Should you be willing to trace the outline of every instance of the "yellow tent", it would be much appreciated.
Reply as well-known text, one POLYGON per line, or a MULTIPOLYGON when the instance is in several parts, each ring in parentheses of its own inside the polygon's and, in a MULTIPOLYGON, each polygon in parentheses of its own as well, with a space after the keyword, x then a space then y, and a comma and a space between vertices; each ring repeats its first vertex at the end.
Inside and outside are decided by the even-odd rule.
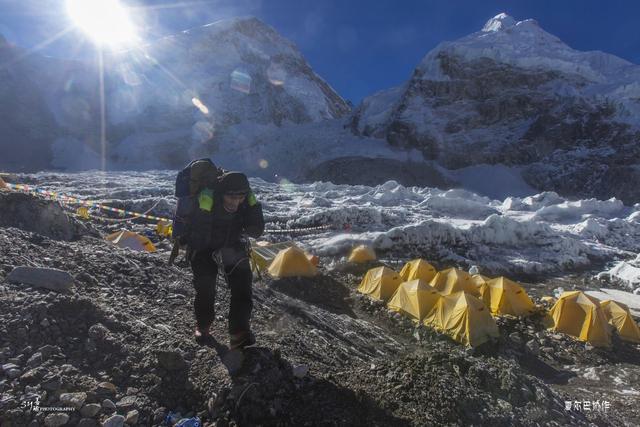
POLYGON ((400 313, 408 316, 416 320, 421 321, 433 307, 441 297, 439 293, 425 282, 418 279, 401 283, 388 304, 389 308, 400 313))
POLYGON ((173 228, 172 223, 167 221, 162 220, 157 223, 156 228, 156 233, 160 236, 166 237, 170 237, 172 236, 173 228))
POLYGON ((595 346, 609 346, 611 332, 604 313, 600 305, 600 301, 596 298, 587 295, 580 291, 571 291, 563 293, 551 309, 549 313, 554 322, 553 330, 571 335, 582 341, 586 341, 595 346))
POLYGON ((472 281, 480 293, 481 295, 483 291, 483 289, 491 278, 488 277, 480 274, 476 274, 472 276, 472 281))
POLYGON ((444 270, 437 273, 430 283, 431 286, 435 288, 444 295, 449 295, 461 291, 467 292, 475 296, 479 296, 479 292, 474 284, 470 275, 464 271, 454 268, 450 268, 445 270, 444 270))
POLYGON ((370 246, 365 245, 361 245, 356 247, 352 250, 350 255, 348 259, 349 262, 358 263, 363 263, 376 260, 376 255, 374 251, 370 246))
POLYGON ((611 300, 606 300, 601 302, 601 306, 608 321, 614 326, 615 326, 621 339, 636 343, 640 343, 640 329, 633 319, 627 306, 619 302, 611 300))
POLYGON ((495 321, 482 301, 470 294, 461 291, 448 295, 442 296, 434 307, 424 320, 424 324, 450 336, 455 340, 466 345, 477 346, 493 338, 499 337, 498 329, 495 321))
POLYGON ((269 274, 275 278, 292 277, 298 276, 307 277, 313 276, 317 273, 317 269, 311 262, 303 250, 295 246, 292 246, 281 250, 276 256, 268 269, 269 274))
POLYGON ((138 251, 155 252, 156 249, 152 242, 147 238, 136 233, 124 230, 110 234, 104 238, 122 248, 129 248, 138 251))
POLYGON ((429 263, 422 259, 415 259, 405 264, 400 273, 400 277, 401 277, 403 281, 408 281, 416 279, 420 279, 428 283, 433 279, 437 272, 435 268, 429 263))
POLYGON ((480 288, 481 297, 486 306, 488 307, 493 315, 502 315, 525 316, 532 314, 535 308, 534 304, 520 284, 503 277, 499 277, 490 280, 480 288))
POLYGON ((261 241, 252 243, 251 253, 251 257, 256 266, 261 270, 267 269, 281 250, 295 246, 294 241, 289 241, 277 243, 272 243, 261 241))
POLYGON ((385 266, 370 269, 365 275, 358 289, 358 291, 364 294, 367 294, 376 299, 386 301, 393 296, 393 295, 402 281, 397 272, 385 266))

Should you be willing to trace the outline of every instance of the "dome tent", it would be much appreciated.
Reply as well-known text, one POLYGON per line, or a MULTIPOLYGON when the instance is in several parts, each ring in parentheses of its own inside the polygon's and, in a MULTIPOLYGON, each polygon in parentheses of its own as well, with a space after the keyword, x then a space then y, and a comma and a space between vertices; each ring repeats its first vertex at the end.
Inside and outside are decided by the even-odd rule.
POLYGON ((366 294, 376 299, 386 301, 390 299, 393 295, 402 281, 397 272, 385 266, 370 269, 365 275, 358 289, 360 293, 366 294))
POLYGON ((617 330, 619 335, 622 340, 628 341, 636 343, 640 343, 640 329, 632 317, 628 307, 624 304, 613 300, 606 300, 601 302, 601 306, 606 317, 609 323, 613 325, 617 330))
POLYGON ((393 296, 387 305, 391 309, 414 319, 414 320, 421 321, 433 307, 442 296, 437 291, 422 280, 418 279, 401 283, 393 296))
POLYGON ((549 313, 554 323, 551 329, 573 336, 582 341, 586 341, 595 346, 610 346, 611 340, 610 326, 607 322, 606 316, 601 308, 599 300, 580 291, 569 291, 562 294, 552 308, 549 313))
POLYGON ((121 231, 113 233, 105 237, 105 239, 122 248, 129 248, 137 251, 156 252, 156 248, 148 238, 127 230, 121 230, 121 231))
POLYGON ((501 315, 524 316, 532 314, 535 309, 534 304, 521 285, 504 277, 500 277, 490 280, 479 288, 482 300, 489 309, 492 315, 501 315))
POLYGON ((443 295, 424 320, 424 324, 450 336, 455 340, 463 344, 475 347, 484 343, 493 338, 499 337, 499 332, 495 321, 482 301, 476 297, 465 292, 461 291, 448 295, 443 295))
POLYGON ((281 250, 276 256, 268 269, 269 274, 275 278, 294 277, 298 276, 306 277, 310 277, 317 274, 317 270, 303 250, 297 247, 293 246, 281 250))
POLYGON ((374 250, 370 246, 364 245, 359 245, 352 250, 348 258, 348 262, 357 263, 365 263, 371 261, 375 261, 377 258, 374 250))
POLYGON ((430 283, 430 285, 438 290, 442 295, 449 295, 461 291, 469 293, 475 296, 479 296, 479 292, 473 282, 472 278, 467 272, 454 268, 450 268, 445 270, 444 270, 437 273, 430 283))
POLYGON ((435 268, 430 264, 426 261, 422 259, 415 259, 406 263, 401 270, 400 275, 403 281, 408 281, 418 279, 420 279, 428 283, 433 279, 437 272, 435 268))

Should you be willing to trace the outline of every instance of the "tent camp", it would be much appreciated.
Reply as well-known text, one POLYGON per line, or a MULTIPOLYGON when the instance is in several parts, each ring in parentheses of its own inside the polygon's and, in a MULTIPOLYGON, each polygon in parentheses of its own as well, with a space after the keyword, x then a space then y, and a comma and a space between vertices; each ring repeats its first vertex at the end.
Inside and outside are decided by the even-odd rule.
POLYGON ((400 277, 402 278, 402 281, 408 281, 418 279, 422 280, 428 283, 433 279, 437 272, 435 268, 430 264, 426 261, 422 259, 414 259, 414 260, 407 262, 402 269, 400 273, 400 277))
POLYGON ((441 297, 437 291, 422 280, 417 279, 407 282, 401 283, 388 304, 388 308, 410 317, 420 322, 434 306, 441 297))
POLYGON ((374 250, 369 246, 365 245, 361 245, 354 248, 351 252, 348 258, 348 261, 354 263, 363 263, 376 260, 376 255, 374 250))
POLYGON ((504 277, 498 277, 487 282, 479 288, 482 300, 489 309, 492 315, 501 315, 524 316, 532 314, 535 309, 534 304, 521 285, 504 277))
POLYGON ((365 275, 358 289, 360 293, 366 294, 376 299, 386 301, 390 299, 393 295, 402 281, 397 272, 385 266, 370 269, 365 275))
POLYGON ((606 316, 601 308, 599 300, 593 297, 587 295, 580 291, 569 291, 562 294, 552 308, 549 313, 552 318, 554 323, 553 330, 567 334, 575 337, 582 341, 586 341, 595 346, 609 346, 611 337, 610 327, 607 322, 606 316))
POLYGON ((307 277, 313 276, 317 273, 317 269, 311 262, 303 250, 297 247, 293 246, 282 250, 276 255, 276 256, 268 269, 269 274, 275 278, 294 277, 298 276, 307 277))
POLYGON ((450 336, 455 340, 466 345, 477 346, 486 342, 491 338, 499 338, 499 332, 495 321, 482 301, 470 294, 461 291, 448 295, 442 296, 424 320, 424 324, 450 336))
POLYGON ((124 230, 110 234, 104 238, 122 248, 129 248, 138 251, 155 252, 156 248, 148 238, 127 230, 124 230))
POLYGON ((636 343, 640 343, 640 329, 637 324, 633 319, 627 306, 619 302, 611 300, 606 300, 601 302, 601 306, 608 321, 616 328, 621 339, 636 343))
POLYGON ((450 268, 445 270, 444 270, 437 273, 430 283, 431 286, 435 288, 444 295, 449 295, 461 291, 467 292, 475 296, 479 296, 479 292, 473 282, 472 278, 467 272, 454 268, 450 268))

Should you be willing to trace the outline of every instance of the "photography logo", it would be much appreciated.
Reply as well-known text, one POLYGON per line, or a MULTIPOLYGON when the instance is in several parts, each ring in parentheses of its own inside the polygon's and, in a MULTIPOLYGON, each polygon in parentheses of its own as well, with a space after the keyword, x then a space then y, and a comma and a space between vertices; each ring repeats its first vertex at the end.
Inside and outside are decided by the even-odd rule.
POLYGON ((22 401, 21 408, 33 412, 70 412, 76 409, 72 407, 46 407, 40 405, 40 396, 34 396, 26 399, 22 401))

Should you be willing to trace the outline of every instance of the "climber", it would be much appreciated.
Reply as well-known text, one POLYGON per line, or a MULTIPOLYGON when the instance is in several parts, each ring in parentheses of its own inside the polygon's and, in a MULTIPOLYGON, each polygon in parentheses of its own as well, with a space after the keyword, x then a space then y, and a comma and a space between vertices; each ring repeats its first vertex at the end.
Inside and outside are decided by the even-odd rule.
POLYGON ((194 305, 196 322, 195 336, 198 341, 210 337, 209 329, 215 317, 216 282, 219 268, 223 269, 231 294, 228 323, 231 349, 240 349, 255 343, 255 338, 250 328, 250 321, 252 310, 252 274, 249 258, 249 246, 245 236, 257 238, 264 232, 264 221, 261 204, 256 200, 245 174, 238 172, 226 172, 219 176, 212 197, 212 203, 207 203, 207 226, 201 231, 208 234, 205 245, 199 249, 191 251, 189 258, 194 277, 195 297, 194 305))

